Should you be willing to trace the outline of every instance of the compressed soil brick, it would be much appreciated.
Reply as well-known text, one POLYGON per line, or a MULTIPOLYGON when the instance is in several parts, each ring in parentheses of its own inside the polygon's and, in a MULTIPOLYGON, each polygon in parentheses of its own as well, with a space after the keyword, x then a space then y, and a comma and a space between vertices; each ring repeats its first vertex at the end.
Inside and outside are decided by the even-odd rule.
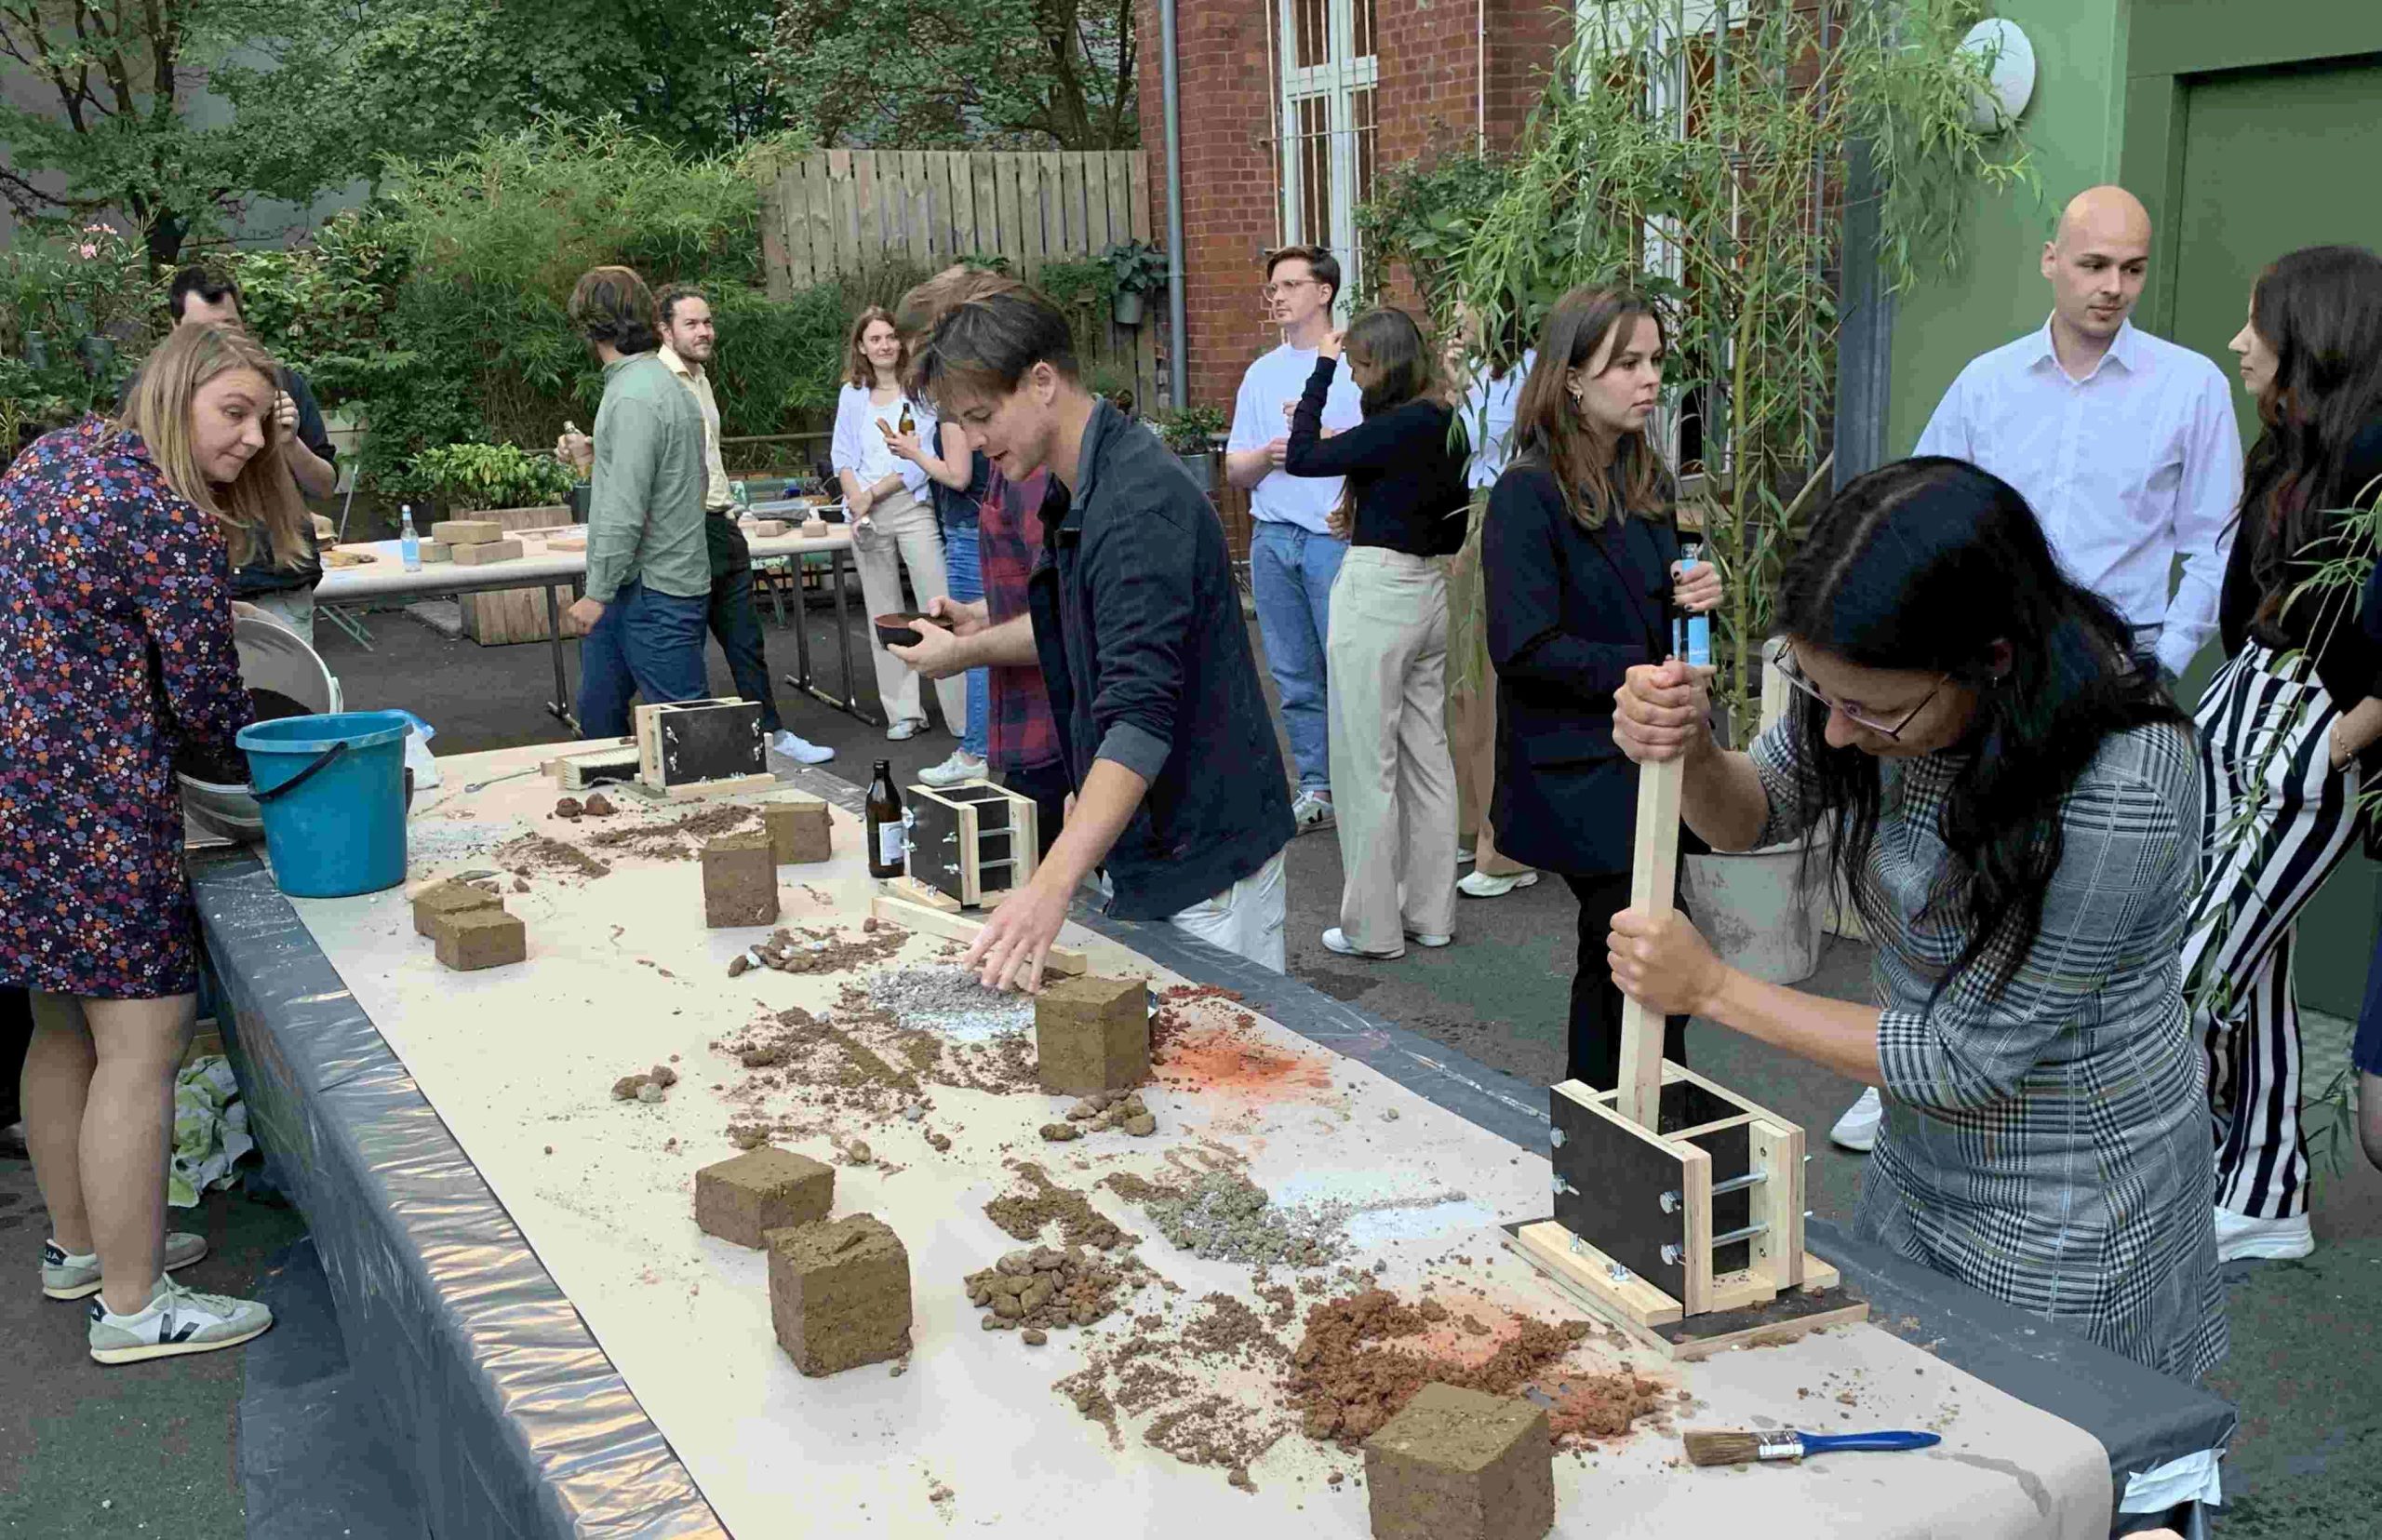
POLYGON ((435 540, 420 542, 420 559, 426 565, 450 561, 453 547, 445 542, 435 540))
POLYGON ((453 520, 434 523, 430 531, 432 539, 450 546, 498 542, 504 536, 502 522, 494 520, 453 520))
POLYGON ((1147 1078, 1149 1065, 1148 999, 1145 981, 1084 975, 1048 984, 1036 998, 1035 1016, 1038 1080, 1045 1092, 1083 1095, 1133 1086, 1147 1078))
POLYGON ((524 555, 524 546, 518 539, 453 545, 450 549, 450 564, 460 567, 478 566, 519 558, 524 555))
POLYGON ((805 799, 764 805, 764 824, 770 840, 776 864, 822 863, 831 858, 831 816, 824 800, 805 799))
POLYGON ((1547 1412, 1526 1401, 1432 1383, 1363 1443, 1372 1531, 1377 1540, 1538 1540, 1552 1529, 1555 1514, 1552 1436, 1547 1412))
POLYGON ((437 959, 446 966, 458 971, 470 971, 521 962, 526 959, 526 931, 522 920, 499 908, 465 910, 440 917, 434 933, 437 959))
POLYGON ((900 1359, 911 1351, 911 1284, 906 1249, 895 1232, 872 1215, 862 1214, 769 1232, 766 1238, 772 1319, 777 1341, 805 1376, 823 1376, 863 1365, 900 1359))
POLYGON ((452 878, 424 888, 413 896, 412 908, 415 930, 419 935, 435 938, 437 920, 445 916, 472 910, 502 907, 496 895, 471 884, 452 878))
POLYGON ((772 925, 779 915, 776 867, 770 837, 767 832, 756 831, 721 836, 709 840, 702 850, 701 864, 706 925, 714 928, 772 925))
POLYGON ((695 1214, 701 1230, 747 1248, 761 1249, 768 1230, 811 1224, 826 1218, 832 1207, 834 1169, 811 1158, 769 1145, 698 1170, 696 1174, 695 1214))
POLYGON ((750 531, 756 538, 772 538, 782 536, 786 532, 787 524, 781 520, 755 520, 750 531))

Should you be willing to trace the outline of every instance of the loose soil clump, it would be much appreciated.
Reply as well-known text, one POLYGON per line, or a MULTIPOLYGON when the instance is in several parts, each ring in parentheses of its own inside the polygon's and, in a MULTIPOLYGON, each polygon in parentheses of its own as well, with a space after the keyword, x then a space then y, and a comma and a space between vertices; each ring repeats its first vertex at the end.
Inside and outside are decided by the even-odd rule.
POLYGON ((1037 1164, 1017 1161, 1014 1168, 1028 1190, 1006 1194, 984 1204, 984 1212, 1002 1231, 1022 1241, 1039 1241, 1046 1226, 1057 1222, 1064 1240, 1070 1246, 1089 1246, 1104 1252, 1131 1243, 1135 1239, 1091 1207, 1084 1193, 1054 1184, 1037 1164))
POLYGON ((1554 1324, 1528 1319, 1484 1361, 1468 1361, 1422 1347, 1389 1345, 1432 1332, 1431 1318, 1384 1290, 1367 1289, 1310 1306, 1304 1335, 1293 1353, 1286 1387, 1307 1437, 1354 1450, 1405 1406, 1424 1385, 1437 1383, 1508 1398, 1533 1384, 1556 1399, 1555 1431, 1559 1442, 1624 1435, 1639 1417, 1658 1414, 1666 1409, 1666 1391, 1660 1384, 1627 1373, 1574 1375, 1549 1373, 1594 1328, 1585 1319, 1554 1324))
POLYGON ((540 834, 524 835, 497 847, 493 854, 516 875, 525 876, 540 872, 584 877, 592 879, 610 874, 610 864, 597 859, 570 843, 540 834))
MULTIPOLYGON (((704 839, 741 829, 759 818, 758 809, 731 805, 711 807, 660 824, 638 824, 599 832, 589 837, 589 846, 622 854, 660 859, 684 859, 697 852, 704 839)), ((589 816, 603 816, 615 810, 608 801, 599 813, 596 804, 604 800, 600 794, 587 799, 582 810, 589 816)))
POLYGON ((1106 1318, 1117 1308, 1119 1291, 1136 1286, 1147 1271, 1129 1256, 1116 1262, 1071 1245, 1064 1250, 1038 1246, 1004 1254, 993 1267, 967 1275, 963 1281, 970 1302, 987 1312, 982 1320, 984 1330, 1051 1330, 1088 1326, 1106 1318))

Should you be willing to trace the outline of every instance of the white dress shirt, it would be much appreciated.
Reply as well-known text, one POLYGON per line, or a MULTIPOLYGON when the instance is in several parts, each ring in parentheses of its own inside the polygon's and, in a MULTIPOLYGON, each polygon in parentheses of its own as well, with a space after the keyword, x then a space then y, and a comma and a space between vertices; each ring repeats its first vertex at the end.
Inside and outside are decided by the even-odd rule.
POLYGON ((1473 447, 1466 462, 1467 487, 1476 490, 1493 487, 1508 459, 1519 393, 1537 358, 1535 349, 1526 350, 1521 359, 1502 376, 1492 377, 1485 363, 1478 364, 1468 384, 1460 411, 1462 422, 1473 447))
POLYGON ((2215 628, 2231 523, 2241 488, 2242 452, 2225 378, 2207 357, 2123 324, 2091 375, 2071 380, 2056 359, 2048 321, 2043 328, 1972 360, 1947 391, 1921 435, 1916 453, 1965 459, 2008 482, 2027 499, 2069 577, 2115 604, 2136 628, 2159 627, 2157 660, 2169 674, 2181 675, 2215 628), (2171 575, 2180 556, 2184 573, 2170 596, 2171 575))

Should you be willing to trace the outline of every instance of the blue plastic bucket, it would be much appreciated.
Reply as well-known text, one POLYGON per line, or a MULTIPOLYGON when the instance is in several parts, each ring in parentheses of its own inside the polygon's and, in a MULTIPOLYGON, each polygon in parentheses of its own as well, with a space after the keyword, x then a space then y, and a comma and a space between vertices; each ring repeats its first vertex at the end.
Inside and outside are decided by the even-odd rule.
POLYGON ((235 741, 248 759, 253 795, 260 808, 271 866, 279 888, 290 896, 340 897, 387 889, 404 881, 407 863, 407 805, 403 775, 403 748, 412 720, 402 711, 375 711, 295 716, 254 724, 240 730, 235 741))

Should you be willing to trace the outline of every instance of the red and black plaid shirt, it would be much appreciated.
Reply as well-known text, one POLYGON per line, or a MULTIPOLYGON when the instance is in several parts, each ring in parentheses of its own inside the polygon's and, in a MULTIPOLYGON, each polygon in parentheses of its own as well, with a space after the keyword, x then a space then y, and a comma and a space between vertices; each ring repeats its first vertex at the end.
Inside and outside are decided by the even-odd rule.
MULTIPOLYGON (((1050 473, 1039 469, 1022 483, 1010 482, 996 467, 980 506, 979 541, 981 574, 990 623, 997 624, 1027 612, 1027 584, 1045 542, 1041 508, 1050 473)), ((1017 770, 1039 768, 1061 759, 1061 746, 1043 676, 1037 665, 1004 665, 988 668, 990 687, 987 751, 990 763, 998 770, 1017 770)))

